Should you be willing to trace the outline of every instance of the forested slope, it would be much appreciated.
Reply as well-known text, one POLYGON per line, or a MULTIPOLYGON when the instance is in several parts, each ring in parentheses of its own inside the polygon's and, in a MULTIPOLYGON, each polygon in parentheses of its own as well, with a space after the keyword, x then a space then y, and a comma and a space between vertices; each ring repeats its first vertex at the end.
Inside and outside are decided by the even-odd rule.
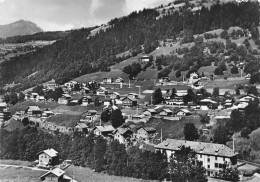
POLYGON ((190 5, 188 4, 179 10, 170 14, 166 14, 161 18, 158 19, 159 14, 156 9, 145 9, 139 12, 133 12, 128 16, 118 19, 112 20, 108 23, 112 26, 105 31, 101 31, 94 36, 89 36, 90 32, 93 28, 81 29, 72 31, 69 35, 53 44, 31 53, 14 58, 10 61, 0 64, 0 79, 2 76, 2 84, 12 82, 21 83, 19 88, 26 88, 53 78, 60 83, 63 83, 81 75, 98 71, 109 71, 107 67, 125 59, 124 57, 115 58, 117 54, 130 50, 133 56, 137 55, 141 50, 141 45, 144 45, 144 52, 148 53, 154 50, 158 45, 158 40, 162 40, 168 38, 176 38, 180 36, 185 36, 185 32, 190 32, 194 34, 202 33, 208 31, 219 28, 227 29, 231 26, 238 26, 249 29, 259 25, 259 6, 258 2, 245 2, 241 3, 234 3, 218 4, 212 5, 210 9, 203 7, 199 10, 194 12, 190 11, 190 5), (27 76, 37 71, 33 77, 28 78, 27 76))

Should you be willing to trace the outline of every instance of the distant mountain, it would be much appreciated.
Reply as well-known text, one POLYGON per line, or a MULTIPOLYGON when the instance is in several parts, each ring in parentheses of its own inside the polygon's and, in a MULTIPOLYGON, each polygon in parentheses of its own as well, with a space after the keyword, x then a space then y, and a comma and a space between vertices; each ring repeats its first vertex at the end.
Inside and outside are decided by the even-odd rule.
POLYGON ((29 35, 33 34, 44 31, 35 24, 35 23, 28 21, 22 20, 21 20, 5 25, 0 25, 0 38, 11 37, 11 36, 22 35, 29 35))

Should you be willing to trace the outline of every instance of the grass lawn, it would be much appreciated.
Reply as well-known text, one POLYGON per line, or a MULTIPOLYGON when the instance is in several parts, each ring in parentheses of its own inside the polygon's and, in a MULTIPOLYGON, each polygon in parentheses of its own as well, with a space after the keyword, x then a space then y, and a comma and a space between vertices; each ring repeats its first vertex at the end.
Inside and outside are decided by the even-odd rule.
POLYGON ((61 105, 52 110, 55 113, 59 113, 71 115, 80 115, 84 112, 88 110, 88 109, 89 108, 78 105, 72 106, 63 105, 61 105))
POLYGON ((23 166, 27 166, 31 164, 32 162, 27 161, 15 160, 0 160, 0 164, 15 165, 23 166))
POLYGON ((132 178, 116 176, 112 176, 104 173, 100 173, 94 172, 89 168, 86 168, 74 166, 70 166, 65 170, 67 175, 71 177, 73 177, 80 182, 92 181, 97 182, 139 182, 143 180, 141 180, 132 178))
POLYGON ((55 102, 43 101, 35 102, 31 100, 26 100, 28 101, 24 101, 16 104, 10 108, 11 113, 13 114, 17 111, 22 111, 26 110, 29 106, 37 106, 42 109, 53 109, 59 106, 59 104, 55 102))
POLYGON ((0 181, 4 181, 17 182, 40 182, 39 177, 46 173, 46 171, 42 171, 27 169, 23 168, 7 167, 0 167, 0 181))
POLYGON ((48 118, 47 119, 46 121, 54 123, 58 125, 66 126, 67 127, 71 127, 75 126, 78 121, 79 123, 79 121, 81 117, 80 115, 75 115, 63 114, 59 114, 48 118))
MULTIPOLYGON (((163 138, 171 138, 180 139, 184 137, 183 131, 185 124, 189 122, 194 123, 197 128, 199 128, 203 125, 200 121, 200 120, 199 116, 195 116, 190 116, 182 118, 180 121, 172 121, 163 119, 153 118, 148 121, 145 125, 148 126, 154 127, 158 132, 162 130, 163 138)), ((160 132, 156 137, 156 139, 160 139, 160 132)))
POLYGON ((245 84, 249 83, 249 80, 244 79, 242 80, 226 80, 218 79, 220 80, 209 81, 205 86, 205 88, 214 88, 216 87, 228 89, 234 89, 234 86, 238 84, 245 84))
MULTIPOLYGON (((246 151, 251 150, 250 155, 251 156, 252 156, 251 162, 255 162, 260 164, 260 128, 259 128, 255 130, 249 135, 249 138, 241 138, 239 134, 238 133, 235 137, 235 150, 236 152, 240 151, 242 154, 242 151, 246 151)), ((232 141, 231 141, 227 143, 227 147, 228 145, 231 149, 233 145, 232 141)))
POLYGON ((22 123, 18 121, 17 121, 14 119, 9 119, 11 120, 7 121, 7 125, 4 129, 8 131, 13 131, 17 129, 24 129, 24 127, 22 123))

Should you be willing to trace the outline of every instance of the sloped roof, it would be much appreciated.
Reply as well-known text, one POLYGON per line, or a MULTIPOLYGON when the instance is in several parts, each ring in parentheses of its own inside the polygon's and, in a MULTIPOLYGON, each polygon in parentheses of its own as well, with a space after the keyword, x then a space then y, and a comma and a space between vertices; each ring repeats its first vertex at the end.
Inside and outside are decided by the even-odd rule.
POLYGON ((185 113, 190 113, 190 111, 186 109, 181 109, 179 110, 185 113))
POLYGON ((128 131, 132 131, 128 129, 130 128, 117 128, 114 132, 115 134, 118 130, 119 134, 123 135, 124 134, 128 131))
POLYGON ((189 147, 195 151, 196 153, 201 154, 214 155, 227 157, 231 157, 236 155, 236 153, 234 153, 232 149, 222 144, 209 143, 190 141, 181 140, 171 139, 166 139, 166 140, 159 144, 155 146, 155 148, 162 149, 171 150, 175 151, 180 150, 180 149, 182 146, 189 147))
POLYGON ((88 126, 84 123, 78 123, 76 124, 82 128, 88 128, 88 126))
POLYGON ((146 109, 146 111, 148 111, 152 113, 156 113, 158 112, 154 109, 146 109))
POLYGON ((28 109, 28 111, 40 111, 40 108, 37 106, 29 106, 28 109))
POLYGON ((209 102, 214 104, 218 103, 210 99, 204 99, 199 102, 209 102))
POLYGON ((39 178, 42 178, 50 174, 53 174, 58 177, 62 176, 65 172, 66 171, 64 171, 59 168, 56 168, 46 173, 39 178))
POLYGON ((132 101, 136 101, 138 100, 132 97, 126 96, 128 97, 124 97, 122 100, 128 99, 132 101))
POLYGON ((44 150, 38 153, 38 155, 42 153, 44 153, 51 157, 56 157, 58 153, 57 151, 51 148, 51 149, 44 150))
POLYGON ((169 109, 165 109, 161 110, 164 111, 168 113, 172 113, 173 112, 169 109))
POLYGON ((67 98, 71 98, 72 97, 68 94, 63 94, 61 95, 67 98))
POLYGON ((143 127, 139 128, 139 129, 143 128, 145 131, 150 132, 156 132, 156 129, 152 127, 143 127))
POLYGON ((95 130, 96 127, 100 132, 106 132, 113 131, 116 129, 111 125, 106 125, 104 126, 97 126, 93 129, 95 130))
POLYGON ((7 107, 7 104, 4 102, 0 102, 0 107, 7 107))

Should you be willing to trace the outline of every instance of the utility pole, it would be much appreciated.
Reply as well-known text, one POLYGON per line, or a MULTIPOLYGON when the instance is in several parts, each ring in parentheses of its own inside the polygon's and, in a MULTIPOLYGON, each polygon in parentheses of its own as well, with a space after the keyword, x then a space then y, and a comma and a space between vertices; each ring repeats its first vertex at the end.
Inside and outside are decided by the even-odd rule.
POLYGON ((162 134, 162 128, 161 131, 161 143, 163 139, 162 134))
POLYGON ((152 98, 152 94, 151 96, 151 106, 153 102, 152 101, 153 101, 152 98))
POLYGON ((233 140, 233 152, 235 152, 235 145, 234 138, 234 134, 232 138, 233 140))
POLYGON ((129 87, 127 88, 131 88, 130 79, 129 80, 129 87))

